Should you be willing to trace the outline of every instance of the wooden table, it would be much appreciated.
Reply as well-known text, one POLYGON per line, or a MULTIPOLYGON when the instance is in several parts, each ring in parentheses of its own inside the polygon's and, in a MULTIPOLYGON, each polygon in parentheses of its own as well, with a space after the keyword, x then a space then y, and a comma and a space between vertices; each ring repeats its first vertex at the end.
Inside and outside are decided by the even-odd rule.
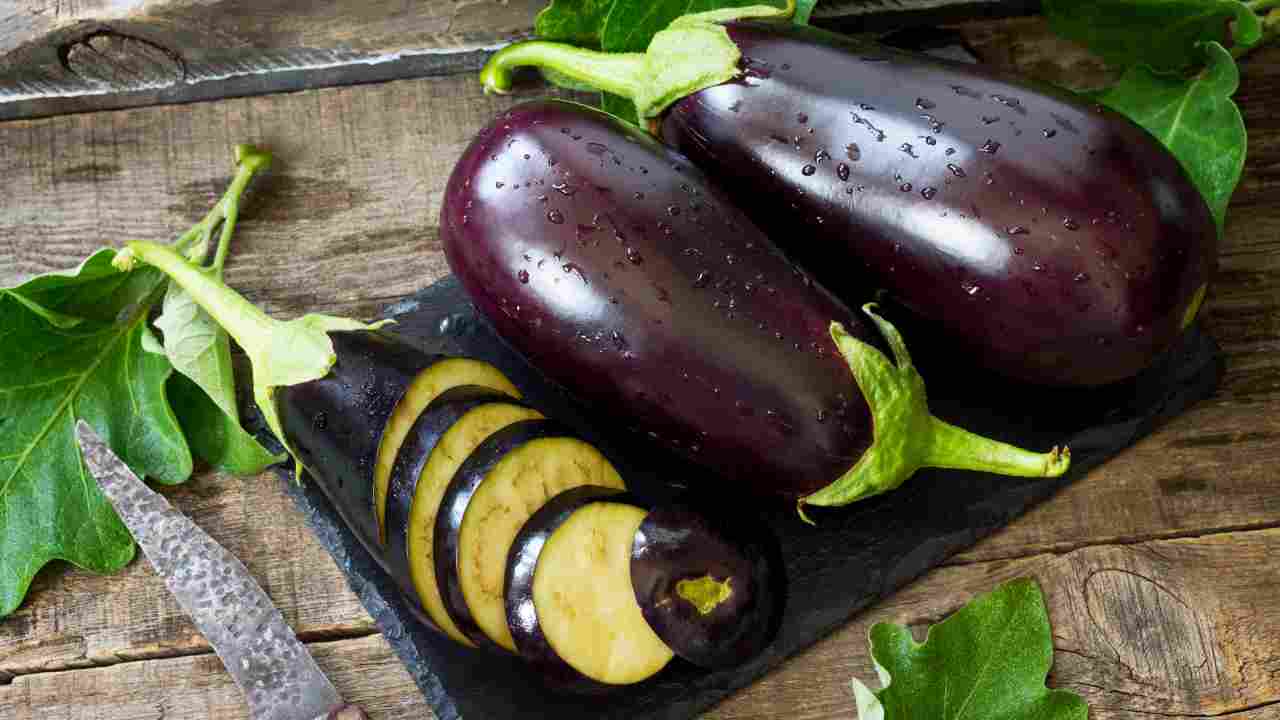
MULTIPOLYGON (((1097 719, 1177 717, 1280 718, 1280 199, 1280 48, 1249 57, 1238 99, 1252 136, 1248 165, 1230 217, 1204 322, 1227 353, 1227 374, 1218 394, 1015 523, 884 601, 708 714, 718 720, 854 718, 849 677, 874 678, 864 636, 876 620, 930 624, 1008 577, 1033 575, 1048 598, 1057 652, 1051 684, 1083 694, 1097 719)), ((73 266, 94 247, 134 237, 164 239, 194 221, 214 202, 229 176, 230 147, 245 140, 269 147, 278 160, 271 173, 255 182, 228 267, 229 282, 278 317, 312 311, 370 317, 386 304, 447 274, 435 228, 442 186, 454 160, 477 127, 517 99, 484 97, 472 75, 450 71, 475 66, 477 49, 526 30, 538 1, 426 3, 420 14, 359 35, 369 52, 386 52, 394 45, 462 48, 451 58, 411 70, 421 78, 178 104, 83 112, 0 123, 0 286, 36 273, 73 266), (449 10, 428 28, 423 18, 443 5, 449 10)), ((55 563, 39 575, 23 608, 0 622, 0 718, 52 720, 233 720, 246 717, 241 697, 211 651, 144 561, 102 578, 55 563)), ((343 693, 380 719, 430 716, 421 695, 272 476, 234 478, 204 472, 167 495, 248 564, 343 693)), ((985 60, 1049 78, 1099 76, 1098 63, 1048 35, 1039 19, 1004 19, 959 26, 985 60)), ((122 3, 0 1, 0 53, 20 20, 30 33, 59 36, 122 3)), ((27 104, 24 113, 139 105, 176 98, 145 88, 132 94, 27 104)), ((202 89, 205 94, 255 92, 235 83, 202 89)), ((339 74, 297 81, 326 84, 354 81, 339 74)), ((226 9, 234 0, 202 0, 192 6, 226 9)), ((308 45, 304 23, 289 42, 308 45)), ((388 13, 396 3, 378 2, 369 7, 388 13)))

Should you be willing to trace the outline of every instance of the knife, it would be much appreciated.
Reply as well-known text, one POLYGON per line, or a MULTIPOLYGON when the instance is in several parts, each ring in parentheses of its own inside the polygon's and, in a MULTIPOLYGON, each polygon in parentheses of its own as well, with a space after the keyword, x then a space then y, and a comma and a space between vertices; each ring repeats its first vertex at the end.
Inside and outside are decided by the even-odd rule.
POLYGON ((82 419, 76 425, 77 438, 87 466, 98 485, 177 600, 209 642, 246 698, 252 720, 368 720, 361 708, 345 703, 269 598, 242 563, 160 495, 149 489, 82 419))

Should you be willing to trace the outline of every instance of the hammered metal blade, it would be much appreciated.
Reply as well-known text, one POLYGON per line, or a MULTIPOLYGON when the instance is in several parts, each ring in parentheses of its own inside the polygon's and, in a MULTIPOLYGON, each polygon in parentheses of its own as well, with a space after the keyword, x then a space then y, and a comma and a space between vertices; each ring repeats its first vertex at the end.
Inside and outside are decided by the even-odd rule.
POLYGON ((148 488, 109 448, 84 421, 78 421, 76 431, 86 464, 102 490, 174 596, 212 646, 245 695, 252 720, 312 720, 336 714, 345 703, 244 564, 158 494, 148 488))

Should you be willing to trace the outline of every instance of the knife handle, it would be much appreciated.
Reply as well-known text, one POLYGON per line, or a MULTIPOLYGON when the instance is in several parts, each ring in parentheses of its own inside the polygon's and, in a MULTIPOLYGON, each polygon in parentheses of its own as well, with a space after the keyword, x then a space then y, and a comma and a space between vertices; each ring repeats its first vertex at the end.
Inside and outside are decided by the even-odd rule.
POLYGON ((358 706, 348 704, 331 711, 321 718, 315 720, 368 720, 366 713, 358 706))

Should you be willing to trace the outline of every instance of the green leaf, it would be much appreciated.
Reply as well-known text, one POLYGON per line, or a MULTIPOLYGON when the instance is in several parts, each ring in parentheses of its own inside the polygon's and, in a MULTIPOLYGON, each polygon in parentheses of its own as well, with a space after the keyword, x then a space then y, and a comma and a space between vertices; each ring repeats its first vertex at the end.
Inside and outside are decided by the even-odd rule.
POLYGON ((874 693, 855 678, 852 683, 860 720, 907 720, 918 717, 933 720, 1086 720, 1089 708, 1081 698, 1069 691, 1048 689, 1044 683, 1052 662, 1053 650, 1049 620, 1038 585, 1031 579, 1019 579, 1004 584, 988 595, 978 597, 948 618, 930 628, 925 643, 916 643, 906 626, 878 622, 870 631, 871 654, 883 688, 874 693))
POLYGON ((795 10, 793 16, 793 23, 797 25, 808 25, 814 8, 819 0, 797 0, 795 10))
POLYGON ((104 274, 115 252, 102 249, 75 271, 42 276, 0 295, 0 401, 0 616, 18 607, 35 573, 51 560, 60 559, 99 573, 117 570, 133 558, 133 541, 83 466, 74 435, 75 419, 85 419, 139 475, 170 485, 188 479, 193 459, 165 394, 165 382, 173 370, 167 358, 144 349, 147 315, 164 280, 154 271, 125 280, 104 274), (73 323, 51 323, 48 315, 80 319, 73 323), (84 304, 91 296, 100 299, 97 308, 84 304))
POLYGON ((765 4, 760 0, 618 0, 608 16, 601 32, 601 49, 610 52, 640 52, 645 51, 655 34, 669 26, 676 18, 691 14, 727 8, 734 8, 765 4))
POLYGON ((176 369, 204 390, 215 404, 229 415, 236 415, 234 378, 228 338, 221 329, 183 289, 171 285, 165 295, 160 316, 154 322, 162 332, 165 352, 176 369))
POLYGON ((169 397, 192 450, 197 456, 219 470, 236 475, 254 474, 285 459, 285 454, 274 454, 265 449, 256 439, 242 428, 237 416, 228 414, 211 400, 205 391, 184 375, 174 373, 168 384, 169 397))
POLYGON ((216 468, 234 474, 253 474, 283 459, 267 450, 240 426, 229 336, 181 287, 170 285, 162 302, 162 313, 154 323, 163 333, 163 348, 170 361, 188 383, 171 383, 172 400, 195 453, 216 468), (204 394, 204 399, 191 396, 189 384, 204 394), (221 417, 208 411, 219 410, 221 417))
POLYGON ((640 124, 635 103, 629 99, 621 96, 609 93, 601 93, 600 109, 634 125, 640 124))
POLYGON ((566 42, 576 45, 600 49, 601 34, 610 11, 617 4, 617 0, 554 0, 538 14, 535 21, 535 34, 542 39, 566 42))
POLYGON ((116 251, 104 247, 94 253, 74 269, 52 272, 34 277, 13 288, 0 289, 0 296, 9 296, 60 329, 71 327, 85 320, 112 322, 119 311, 135 303, 155 290, 161 278, 154 273, 133 277, 123 276, 111 267, 111 263, 116 251))
POLYGON ((1238 69, 1230 52, 1217 42, 1201 45, 1201 56, 1206 60, 1204 68, 1192 75, 1162 75, 1140 66, 1129 69, 1117 84, 1099 99, 1102 103, 1126 115, 1156 136, 1179 160, 1205 198, 1214 215, 1221 233, 1228 203, 1241 175, 1246 155, 1247 133, 1239 110, 1231 98, 1240 83, 1238 69))
POLYGON ((1251 46, 1259 41, 1262 31, 1258 16, 1242 3, 1235 0, 1044 0, 1043 10, 1054 33, 1081 43, 1112 64, 1123 66, 1144 64, 1159 70, 1180 70, 1196 64, 1199 55, 1194 48, 1202 41, 1213 41, 1228 45, 1251 46), (1229 23, 1235 20, 1234 39, 1229 23))

